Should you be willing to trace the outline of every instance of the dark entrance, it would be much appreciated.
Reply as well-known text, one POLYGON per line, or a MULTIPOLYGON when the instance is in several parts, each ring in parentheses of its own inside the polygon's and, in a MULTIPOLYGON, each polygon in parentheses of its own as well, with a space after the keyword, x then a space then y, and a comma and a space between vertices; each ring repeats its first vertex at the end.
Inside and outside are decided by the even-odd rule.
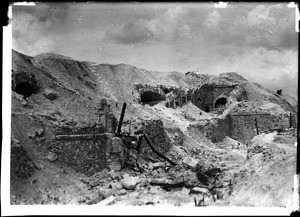
POLYGON ((223 97, 219 98, 215 103, 215 108, 222 107, 226 105, 227 101, 227 99, 223 97))
POLYGON ((23 96, 25 100, 33 94, 39 93, 38 92, 40 88, 40 83, 36 78, 34 75, 25 73, 20 73, 18 74, 13 76, 12 83, 12 90, 21 95, 23 95, 23 96))
POLYGON ((141 102, 144 104, 150 104, 148 105, 152 106, 159 103, 160 102, 166 99, 165 98, 163 95, 162 95, 156 92, 148 91, 147 91, 141 94, 141 102))

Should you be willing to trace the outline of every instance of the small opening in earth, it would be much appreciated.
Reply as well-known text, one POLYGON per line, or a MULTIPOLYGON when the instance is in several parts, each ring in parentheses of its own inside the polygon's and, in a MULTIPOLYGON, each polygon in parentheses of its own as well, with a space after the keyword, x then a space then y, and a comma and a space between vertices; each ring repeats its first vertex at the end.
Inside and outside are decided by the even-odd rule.
POLYGON ((35 88, 28 82, 21 82, 17 84, 14 90, 15 92, 24 96, 24 99, 28 98, 28 97, 37 92, 35 88))
POLYGON ((227 103, 227 99, 222 97, 223 98, 219 98, 215 103, 215 108, 221 107, 225 105, 227 103))
POLYGON ((163 92, 166 94, 170 93, 172 91, 170 89, 164 88, 163 87, 163 92))
POLYGON ((141 95, 141 102, 144 104, 150 104, 148 105, 152 106, 159 103, 160 102, 166 99, 165 98, 165 97, 160 94, 156 92, 148 91, 147 91, 142 94, 141 95))

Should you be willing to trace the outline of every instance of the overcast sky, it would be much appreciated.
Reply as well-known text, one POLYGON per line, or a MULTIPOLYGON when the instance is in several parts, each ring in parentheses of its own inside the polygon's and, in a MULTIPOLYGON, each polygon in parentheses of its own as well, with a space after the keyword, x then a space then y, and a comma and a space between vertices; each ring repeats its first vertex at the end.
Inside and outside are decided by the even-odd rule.
POLYGON ((297 97, 298 61, 298 35, 295 31, 295 8, 287 8, 287 3, 278 4, 246 3, 229 3, 226 8, 215 8, 213 3, 71 3, 64 3, 49 4, 41 3, 34 7, 22 6, 13 6, 13 49, 25 54, 33 56, 40 53, 51 52, 68 56, 78 60, 87 60, 99 63, 108 63, 115 64, 124 63, 148 70, 167 71, 179 71, 183 72, 194 70, 207 74, 217 74, 223 72, 236 72, 249 80, 263 85, 273 90, 281 89, 292 96, 297 97))

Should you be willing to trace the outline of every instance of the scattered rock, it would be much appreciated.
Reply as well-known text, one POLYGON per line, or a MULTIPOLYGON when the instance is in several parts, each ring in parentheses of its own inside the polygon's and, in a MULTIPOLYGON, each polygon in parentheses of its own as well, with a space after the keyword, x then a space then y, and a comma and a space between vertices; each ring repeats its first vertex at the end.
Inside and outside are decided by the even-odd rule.
POLYGON ((36 132, 35 131, 31 131, 27 133, 27 137, 31 139, 35 139, 36 135, 36 132))
POLYGON ((124 189, 122 189, 118 191, 118 194, 121 195, 125 195, 126 194, 126 190, 124 189))
POLYGON ((122 183, 118 182, 113 183, 111 185, 112 189, 116 190, 120 190, 124 188, 123 187, 122 183))
POLYGON ((190 190, 184 187, 183 189, 182 187, 181 194, 184 195, 189 195, 190 191, 190 190))
POLYGON ((123 176, 123 177, 122 181, 121 181, 124 188, 127 189, 134 189, 137 184, 139 180, 139 177, 134 177, 129 175, 125 173, 123 176))
POLYGON ((112 203, 114 201, 115 197, 113 196, 111 196, 103 200, 96 204, 99 205, 108 205, 112 203))
POLYGON ((46 157, 47 160, 51 162, 52 162, 56 161, 58 157, 57 154, 53 153, 54 152, 49 152, 46 157))
POLYGON ((58 94, 54 91, 49 89, 45 89, 44 94, 45 97, 52 101, 56 99, 58 96, 58 94))
POLYGON ((94 193, 90 195, 86 198, 89 200, 85 203, 89 205, 98 203, 104 199, 104 196, 99 192, 94 192, 94 193))
POLYGON ((140 178, 139 185, 140 183, 140 187, 145 187, 149 184, 149 180, 146 178, 140 178))
POLYGON ((198 165, 198 160, 194 158, 190 157, 185 157, 183 160, 183 164, 187 165, 190 169, 195 170, 197 165, 198 165))
POLYGON ((111 174, 111 178, 114 180, 119 181, 122 179, 122 175, 120 173, 116 172, 112 172, 111 174))
POLYGON ((41 163, 36 163, 35 161, 35 169, 36 167, 39 171, 40 170, 44 168, 44 165, 41 163))
POLYGON ((209 190, 205 188, 197 187, 195 187, 191 189, 190 193, 198 194, 202 193, 201 194, 205 193, 208 194, 209 192, 209 190))
POLYGON ((153 169, 160 168, 161 167, 165 167, 165 162, 156 162, 152 164, 153 169))
POLYGON ((35 132, 36 136, 40 137, 43 136, 44 132, 43 128, 42 127, 38 127, 40 128, 35 129, 35 132))

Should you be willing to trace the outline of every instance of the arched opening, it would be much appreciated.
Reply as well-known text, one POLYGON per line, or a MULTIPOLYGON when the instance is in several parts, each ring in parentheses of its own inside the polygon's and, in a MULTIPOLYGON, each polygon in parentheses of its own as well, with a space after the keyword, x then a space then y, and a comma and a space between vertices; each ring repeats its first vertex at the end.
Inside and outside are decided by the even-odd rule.
POLYGON ((225 106, 227 102, 227 99, 223 97, 219 98, 215 103, 215 108, 217 108, 225 106))
POLYGON ((165 94, 167 94, 171 92, 171 90, 167 88, 164 88, 162 89, 165 94))
POLYGON ((40 87, 40 83, 39 83, 34 75, 30 75, 25 73, 21 73, 14 76, 13 75, 12 86, 12 90, 21 95, 23 95, 23 96, 25 100, 33 94, 35 94, 39 91, 40 87))
POLYGON ((33 86, 32 88, 32 85, 28 82, 22 82, 18 84, 17 84, 15 88, 15 92, 24 96, 24 100, 25 99, 32 95, 33 94, 37 93, 37 92, 33 86))
POLYGON ((152 106, 166 99, 165 98, 163 95, 162 95, 156 92, 148 91, 147 91, 141 94, 141 102, 144 104, 150 104, 148 105, 152 106))

